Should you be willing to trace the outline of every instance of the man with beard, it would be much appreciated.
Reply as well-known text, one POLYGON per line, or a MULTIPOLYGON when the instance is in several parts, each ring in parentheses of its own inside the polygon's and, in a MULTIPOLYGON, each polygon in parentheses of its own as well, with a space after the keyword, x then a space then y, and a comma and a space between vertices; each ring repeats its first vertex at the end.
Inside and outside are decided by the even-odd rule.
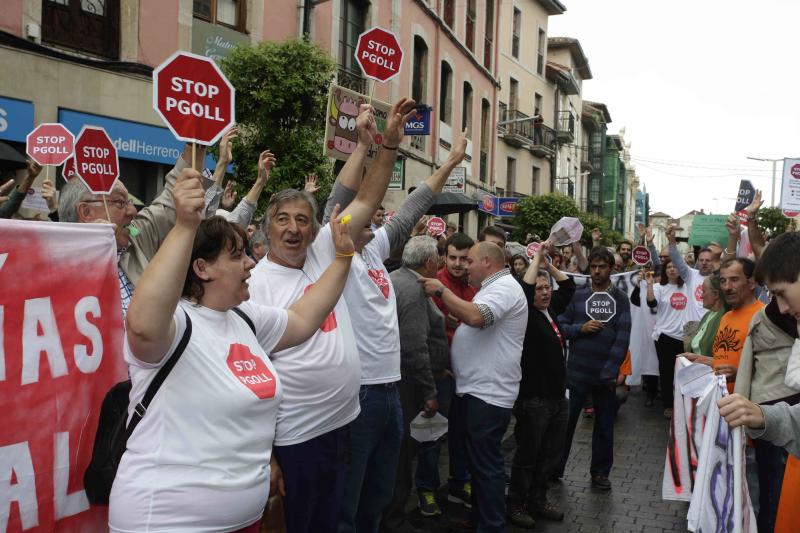
POLYGON ((617 251, 622 261, 620 272, 625 272, 639 268, 639 266, 634 263, 632 259, 632 253, 633 245, 631 241, 627 240, 622 240, 617 247, 617 251))

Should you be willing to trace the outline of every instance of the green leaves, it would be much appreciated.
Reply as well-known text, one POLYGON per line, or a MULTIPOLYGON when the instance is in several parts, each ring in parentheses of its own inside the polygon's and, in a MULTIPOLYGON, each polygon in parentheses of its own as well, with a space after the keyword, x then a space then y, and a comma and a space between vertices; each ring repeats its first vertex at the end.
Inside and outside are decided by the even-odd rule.
POLYGON ((773 236, 776 236, 786 231, 790 220, 784 216, 780 208, 776 207, 767 207, 759 209, 757 216, 759 226, 768 233, 773 236))

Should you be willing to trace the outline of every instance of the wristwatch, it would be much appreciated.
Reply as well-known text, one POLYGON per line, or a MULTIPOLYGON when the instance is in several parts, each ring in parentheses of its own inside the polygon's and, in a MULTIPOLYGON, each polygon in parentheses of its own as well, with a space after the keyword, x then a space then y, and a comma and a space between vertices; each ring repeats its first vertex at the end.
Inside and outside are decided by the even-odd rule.
POLYGON ((444 290, 445 289, 440 287, 435 291, 434 292, 434 296, 438 298, 441 298, 443 294, 444 290))

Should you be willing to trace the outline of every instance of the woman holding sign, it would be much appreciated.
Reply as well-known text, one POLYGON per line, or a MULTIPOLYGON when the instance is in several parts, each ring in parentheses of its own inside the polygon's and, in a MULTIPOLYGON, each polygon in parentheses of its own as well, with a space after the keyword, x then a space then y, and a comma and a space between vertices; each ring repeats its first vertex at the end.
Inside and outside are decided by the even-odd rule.
POLYGON ((248 303, 248 279, 255 264, 244 252, 248 240, 244 230, 217 216, 201 222, 205 199, 199 172, 186 169, 180 177, 173 192, 177 222, 142 275, 127 313, 124 351, 132 383, 129 412, 141 414, 140 423, 134 428, 119 466, 110 496, 109 525, 111 532, 151 531, 234 532, 257 532, 272 480, 283 489, 278 468, 270 465, 277 411, 283 393, 281 382, 266 354, 302 343, 316 332, 341 295, 355 250, 346 227, 334 217, 332 234, 337 258, 310 290, 287 310, 248 303), (171 365, 170 358, 176 362, 145 410, 139 403, 161 367, 171 365))
MULTIPOLYGON (((645 277, 647 284, 647 306, 658 311, 652 337, 654 341, 659 362, 660 385, 665 417, 671 418, 673 409, 673 388, 675 360, 676 356, 683 352, 683 326, 691 319, 690 298, 694 296, 678 273, 677 269, 670 259, 663 261, 659 283, 655 284, 653 272, 648 272, 645 277)), ((640 293, 637 285, 631 295, 631 302, 635 305, 640 305, 640 293)))

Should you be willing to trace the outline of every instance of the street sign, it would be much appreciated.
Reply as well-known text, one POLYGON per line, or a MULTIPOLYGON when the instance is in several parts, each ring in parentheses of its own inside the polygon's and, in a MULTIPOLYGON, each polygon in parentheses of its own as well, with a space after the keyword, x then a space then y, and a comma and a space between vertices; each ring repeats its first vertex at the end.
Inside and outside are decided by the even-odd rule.
POLYGON ((651 255, 649 250, 644 246, 639 245, 635 247, 632 251, 631 256, 634 262, 638 265, 642 266, 646 264, 651 261, 651 255))
POLYGON ((62 125, 57 123, 46 123, 38 126, 30 133, 26 136, 26 153, 41 166, 50 165, 59 165, 63 163, 72 156, 74 148, 74 137, 72 133, 62 125))
POLYGON ((780 205, 782 211, 795 212, 800 212, 800 159, 784 159, 782 186, 780 205))
POLYGON ((359 36, 355 54, 355 58, 365 76, 381 82, 386 82, 396 76, 400 72, 403 56, 403 51, 395 34, 380 27, 375 27, 366 31, 359 36))
POLYGON ((461 166, 453 168, 445 184, 442 189, 442 192, 448 192, 463 193, 465 192, 466 176, 466 167, 461 166))
POLYGON ((117 151, 104 129, 92 126, 84 126, 75 142, 75 172, 93 194, 110 194, 119 175, 119 165, 117 151))
POLYGON ((433 217, 428 220, 427 224, 427 228, 429 232, 436 236, 441 235, 445 232, 446 228, 446 223, 442 218, 438 217, 433 217))
POLYGON ((491 195, 485 195, 482 199, 478 206, 479 210, 480 210, 498 217, 509 217, 514 215, 516 205, 519 201, 519 198, 515 197, 498 197, 491 195))
POLYGON ((608 322, 616 315, 616 302, 612 296, 607 292, 595 292, 586 300, 586 313, 590 319, 601 322, 608 322))
POLYGON ((528 258, 532 259, 540 248, 541 244, 536 242, 531 242, 526 248, 526 253, 528 257, 528 258))
POLYGON ((487 194, 482 197, 482 198, 478 205, 479 210, 493 215, 496 214, 496 202, 497 198, 493 195, 487 194))
POLYGON ((404 132, 407 135, 430 135, 430 124, 431 108, 427 106, 418 107, 415 109, 415 114, 405 123, 404 132))
POLYGON ((182 51, 178 51, 156 68, 153 72, 153 106, 177 139, 187 142, 194 142, 205 145, 212 145, 218 141, 226 130, 235 123, 235 90, 214 61, 209 58, 182 51))

